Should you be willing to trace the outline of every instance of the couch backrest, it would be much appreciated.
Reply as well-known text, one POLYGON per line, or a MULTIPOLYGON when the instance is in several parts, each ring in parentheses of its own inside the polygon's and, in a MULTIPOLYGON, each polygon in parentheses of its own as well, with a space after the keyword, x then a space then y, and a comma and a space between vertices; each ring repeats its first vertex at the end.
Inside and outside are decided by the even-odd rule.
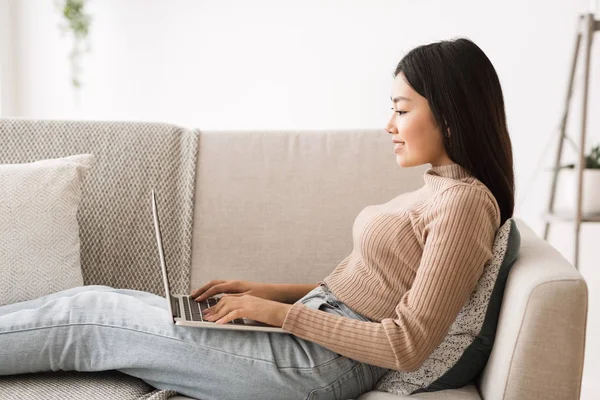
POLYGON ((284 283, 316 283, 330 273, 352 250, 352 226, 355 218, 362 208, 371 204, 383 203, 403 192, 414 190, 423 185, 422 175, 425 167, 402 169, 396 164, 391 136, 383 130, 251 131, 200 131, 197 168, 192 254, 191 287, 196 288, 213 279, 240 279, 284 283))

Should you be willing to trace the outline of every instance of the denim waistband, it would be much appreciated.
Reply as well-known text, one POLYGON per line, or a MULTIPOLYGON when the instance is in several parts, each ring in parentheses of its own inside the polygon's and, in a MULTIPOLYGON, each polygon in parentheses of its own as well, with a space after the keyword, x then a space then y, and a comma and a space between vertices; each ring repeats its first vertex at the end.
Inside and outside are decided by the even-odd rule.
MULTIPOLYGON (((336 314, 345 317, 365 322, 374 322, 374 321, 357 312, 336 297, 326 284, 324 282, 320 282, 318 287, 305 296, 309 300, 305 303, 310 307, 314 307, 324 311, 336 314), (328 306, 324 306, 325 302, 328 306)), ((370 368, 373 378, 372 382, 376 382, 389 371, 389 369, 367 364, 366 365, 370 368)))
POLYGON ((351 308, 343 302, 337 298, 329 288, 324 282, 320 282, 318 287, 314 290, 319 290, 323 293, 324 299, 331 306, 336 308, 342 312, 342 315, 346 316, 350 318, 365 321, 371 321, 370 319, 362 315, 356 311, 351 308))

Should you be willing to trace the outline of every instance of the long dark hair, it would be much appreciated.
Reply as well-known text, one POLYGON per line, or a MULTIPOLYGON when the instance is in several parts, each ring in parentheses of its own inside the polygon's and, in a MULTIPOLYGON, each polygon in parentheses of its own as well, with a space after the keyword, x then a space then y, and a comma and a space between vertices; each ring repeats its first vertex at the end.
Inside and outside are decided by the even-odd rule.
POLYGON ((472 175, 486 185, 494 196, 499 206, 501 215, 501 225, 514 214, 514 178, 512 148, 507 126, 503 96, 498 76, 491 62, 482 50, 470 40, 464 37, 452 40, 446 40, 416 47, 404 56, 395 69, 394 78, 402 71, 410 87, 427 99, 433 115, 443 135, 444 148, 450 159, 464 168, 472 175), (446 133, 450 127, 450 136, 446 133))

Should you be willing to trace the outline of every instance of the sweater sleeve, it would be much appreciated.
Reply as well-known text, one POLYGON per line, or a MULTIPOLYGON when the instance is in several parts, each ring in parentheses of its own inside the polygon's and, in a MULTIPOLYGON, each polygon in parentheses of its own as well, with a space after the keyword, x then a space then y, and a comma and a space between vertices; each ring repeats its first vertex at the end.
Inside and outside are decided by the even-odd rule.
POLYGON ((499 214, 493 198, 483 189, 465 185, 455 185, 438 194, 435 200, 423 215, 423 253, 412 286, 400 299, 393 318, 385 318, 379 322, 366 322, 339 316, 310 308, 300 303, 295 303, 288 312, 282 327, 297 336, 316 343, 344 356, 373 365, 400 371, 412 371, 417 369, 443 340, 454 320, 474 289, 486 263, 492 256, 492 246, 499 223, 499 214))

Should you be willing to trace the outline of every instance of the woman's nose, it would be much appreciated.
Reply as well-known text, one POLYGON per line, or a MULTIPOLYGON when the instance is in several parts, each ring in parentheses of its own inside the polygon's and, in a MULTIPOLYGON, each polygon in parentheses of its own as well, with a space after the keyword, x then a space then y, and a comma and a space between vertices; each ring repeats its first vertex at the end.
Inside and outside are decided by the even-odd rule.
POLYGON ((392 134, 397 133, 397 131, 393 123, 392 124, 392 120, 390 120, 386 126, 385 130, 389 133, 392 134))

